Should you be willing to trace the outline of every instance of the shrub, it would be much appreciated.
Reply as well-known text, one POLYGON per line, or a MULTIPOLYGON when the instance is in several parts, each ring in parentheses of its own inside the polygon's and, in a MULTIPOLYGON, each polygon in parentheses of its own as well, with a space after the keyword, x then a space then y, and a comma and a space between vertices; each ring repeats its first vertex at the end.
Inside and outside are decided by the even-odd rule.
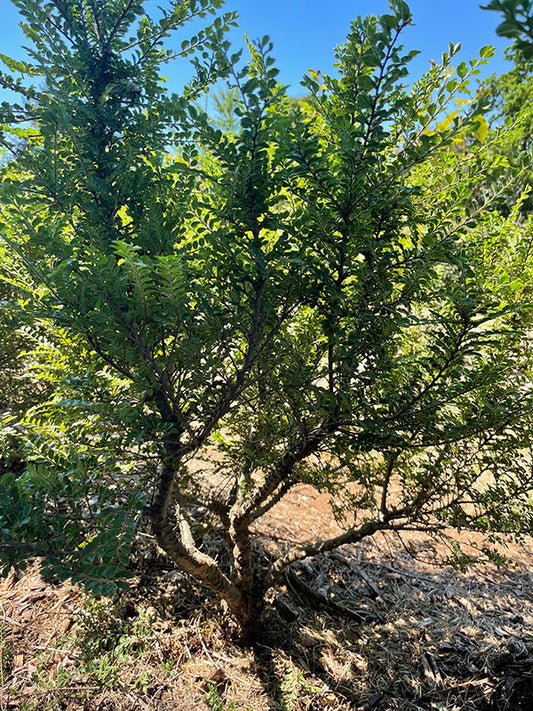
POLYGON ((250 45, 246 63, 224 37, 235 15, 218 16, 174 52, 164 42, 192 18, 206 18, 220 8, 221 0, 171 2, 158 21, 148 18, 138 0, 17 0, 33 50, 28 63, 4 59, 11 73, 38 78, 38 86, 3 74, 3 83, 20 93, 20 102, 2 107, 2 144, 7 152, 1 194, 4 237, 18 267, 9 275, 26 309, 64 334, 64 345, 55 349, 66 375, 56 388, 67 394, 39 409, 39 423, 55 450, 21 480, 9 480, 7 501, 25 501, 21 513, 2 513, 7 552, 47 551, 49 570, 104 585, 127 574, 127 548, 142 509, 160 546, 178 567, 197 578, 226 603, 245 635, 253 631, 265 594, 290 563, 384 531, 424 530, 440 536, 450 527, 518 533, 531 530, 531 466, 527 451, 531 416, 530 359, 525 301, 530 271, 528 234, 512 215, 505 221, 491 209, 512 184, 513 175, 489 153, 482 95, 472 96, 468 85, 492 50, 483 48, 480 59, 452 68, 455 46, 409 90, 404 85, 413 51, 405 53, 398 38, 412 18, 404 1, 392 0, 390 14, 353 21, 346 42, 336 50, 338 77, 310 71, 303 80, 306 98, 291 100, 279 82, 268 37, 250 45), (346 530, 337 537, 294 546, 275 561, 263 558, 253 540, 253 524, 300 482, 327 492, 346 530), (217 82, 227 84, 235 119, 223 131, 195 101, 217 82), (166 92, 161 74, 165 62, 191 54, 195 76, 178 96, 166 92), (199 510, 206 511, 204 523, 223 528, 226 556, 208 555, 194 525, 199 510), (69 363, 86 360, 86 372, 69 373, 69 363), (9 546, 13 517, 18 522, 16 546, 9 546), (491 181, 478 188, 490 157, 491 181))

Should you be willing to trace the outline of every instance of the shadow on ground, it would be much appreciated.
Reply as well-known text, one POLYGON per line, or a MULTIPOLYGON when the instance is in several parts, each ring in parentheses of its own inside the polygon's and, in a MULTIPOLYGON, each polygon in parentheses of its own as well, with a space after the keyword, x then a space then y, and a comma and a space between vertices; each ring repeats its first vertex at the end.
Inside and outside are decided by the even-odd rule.
POLYGON ((344 550, 297 565, 290 581, 272 594, 252 648, 242 648, 228 640, 220 606, 181 574, 152 563, 129 594, 112 601, 89 599, 75 586, 45 582, 34 568, 21 578, 13 576, 0 582, 1 711, 79 711, 164 711, 302 711, 356 709, 363 711, 397 711, 410 709, 460 711, 531 711, 533 694, 533 613, 532 578, 527 569, 500 571, 479 568, 463 576, 450 569, 437 572, 396 550, 388 552, 370 547, 344 550))

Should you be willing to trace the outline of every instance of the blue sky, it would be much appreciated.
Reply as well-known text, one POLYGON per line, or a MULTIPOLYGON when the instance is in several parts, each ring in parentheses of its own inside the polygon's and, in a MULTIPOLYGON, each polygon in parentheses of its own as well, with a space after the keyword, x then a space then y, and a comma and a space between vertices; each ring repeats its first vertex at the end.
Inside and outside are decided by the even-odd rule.
MULTIPOLYGON (((308 68, 329 72, 333 71, 333 47, 343 41, 349 28, 349 22, 358 15, 379 14, 388 11, 388 0, 263 0, 227 0, 225 9, 236 9, 240 16, 240 27, 232 36, 236 46, 240 45, 244 29, 253 38, 269 34, 274 43, 274 55, 278 61, 281 81, 290 85, 290 94, 300 94, 299 81, 308 68)), ((483 74, 505 71, 509 65, 503 61, 503 50, 510 42, 496 36, 495 29, 499 21, 498 13, 480 10, 478 0, 412 0, 409 4, 413 13, 415 25, 405 31, 403 42, 408 49, 419 49, 422 54, 411 64, 413 80, 430 67, 429 59, 439 60, 441 53, 447 49, 449 42, 461 42, 463 48, 460 57, 465 60, 476 56, 481 47, 488 44, 496 45, 497 53, 483 74)), ((24 39, 18 27, 18 13, 9 0, 0 0, 0 52, 13 56, 20 56, 24 39)), ((179 86, 183 72, 178 65, 168 72, 170 88, 179 86)), ((164 6, 166 0, 150 0, 150 4, 164 6)))
MULTIPOLYGON (((274 54, 278 60, 282 80, 296 88, 302 74, 309 68, 331 71, 333 63, 333 47, 344 40, 352 20, 358 15, 381 14, 389 11, 388 0, 255 0, 230 0, 227 6, 239 10, 241 26, 247 29, 251 37, 269 34, 274 42, 274 54)), ((505 71, 508 63, 503 62, 503 50, 510 42, 496 36, 495 29, 500 20, 497 13, 480 10, 479 0, 412 0, 408 3, 413 13, 414 26, 407 29, 402 37, 405 48, 421 50, 421 54, 411 65, 416 77, 430 68, 430 58, 439 61, 442 52, 447 50, 449 41, 462 44, 461 59, 469 59, 476 56, 482 46, 492 44, 498 51, 486 73, 505 71)))

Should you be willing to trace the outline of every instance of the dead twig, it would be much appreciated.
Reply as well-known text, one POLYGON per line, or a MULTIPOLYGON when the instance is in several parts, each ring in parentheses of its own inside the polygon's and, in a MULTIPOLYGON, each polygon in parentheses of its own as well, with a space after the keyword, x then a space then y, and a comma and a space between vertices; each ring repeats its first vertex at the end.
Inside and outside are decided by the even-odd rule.
POLYGON ((360 622, 370 623, 382 620, 378 615, 359 609, 355 610, 342 605, 334 600, 330 599, 325 595, 309 587, 294 570, 289 568, 285 570, 285 578, 290 588, 296 593, 301 595, 309 600, 313 606, 324 607, 328 608, 340 614, 360 622))
POLYGON ((354 572, 362 579, 369 592, 368 596, 375 600, 380 594, 379 589, 365 572, 355 565, 353 558, 346 556, 338 551, 334 551, 329 556, 349 567, 354 572))
POLYGON ((421 659, 425 676, 433 689, 440 688, 442 685, 442 678, 435 659, 430 653, 427 652, 423 654, 421 659))

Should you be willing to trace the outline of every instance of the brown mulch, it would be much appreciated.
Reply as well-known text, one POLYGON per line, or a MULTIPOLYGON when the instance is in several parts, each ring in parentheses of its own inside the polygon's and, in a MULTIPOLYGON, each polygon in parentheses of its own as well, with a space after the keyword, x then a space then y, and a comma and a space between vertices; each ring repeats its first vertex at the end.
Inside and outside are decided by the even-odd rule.
MULTIPOLYGON (((191 710, 240 711, 391 710, 493 711, 533 710, 533 550, 504 541, 505 552, 516 562, 515 568, 473 567, 466 574, 433 566, 423 555, 431 542, 419 535, 409 538, 423 559, 412 559, 398 539, 380 535, 373 540, 298 564, 287 584, 271 594, 254 648, 242 649, 228 640, 219 605, 185 577, 153 560, 127 594, 110 601, 88 599, 77 586, 43 581, 34 565, 22 578, 12 574, 0 582, 0 711, 64 710, 69 711, 191 710)), ((258 531, 267 545, 284 549, 290 541, 301 540, 308 531, 330 535, 337 531, 325 498, 305 488, 274 509, 258 531)))

